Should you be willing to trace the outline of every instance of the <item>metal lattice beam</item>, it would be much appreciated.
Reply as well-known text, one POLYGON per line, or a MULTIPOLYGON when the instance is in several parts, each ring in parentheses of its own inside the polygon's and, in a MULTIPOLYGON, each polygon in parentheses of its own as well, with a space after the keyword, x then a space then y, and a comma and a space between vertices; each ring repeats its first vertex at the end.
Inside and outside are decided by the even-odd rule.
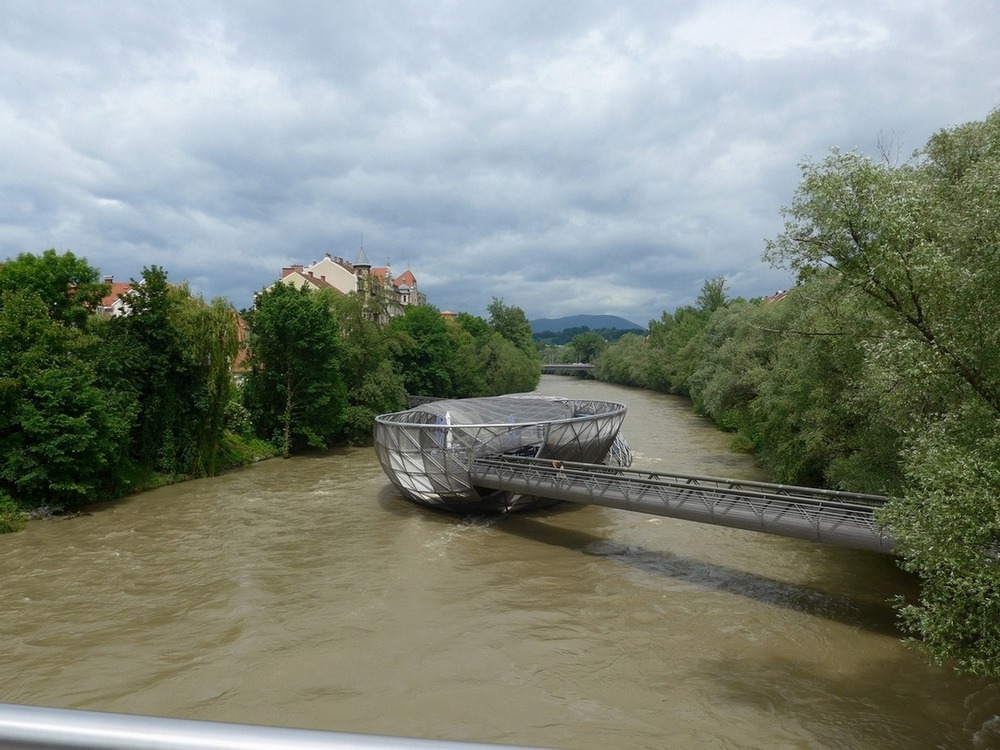
POLYGON ((894 552, 895 540, 875 519, 875 511, 889 500, 884 497, 748 481, 610 468, 606 466, 499 456, 475 459, 470 468, 471 481, 477 486, 584 504, 592 504, 815 541, 888 554, 894 552))

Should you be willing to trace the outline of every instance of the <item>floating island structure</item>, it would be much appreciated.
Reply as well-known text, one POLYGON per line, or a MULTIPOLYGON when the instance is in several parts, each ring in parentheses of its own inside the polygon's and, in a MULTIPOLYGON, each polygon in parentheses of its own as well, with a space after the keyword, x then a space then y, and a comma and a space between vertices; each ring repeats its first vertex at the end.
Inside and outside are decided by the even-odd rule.
POLYGON ((375 421, 374 438, 377 458, 390 481, 409 499, 426 506, 467 513, 498 513, 551 505, 556 501, 475 486, 470 469, 475 458, 511 455, 590 463, 603 463, 626 467, 631 464, 631 453, 619 432, 626 414, 626 406, 614 402, 525 395, 431 401, 407 410, 378 416, 375 421))

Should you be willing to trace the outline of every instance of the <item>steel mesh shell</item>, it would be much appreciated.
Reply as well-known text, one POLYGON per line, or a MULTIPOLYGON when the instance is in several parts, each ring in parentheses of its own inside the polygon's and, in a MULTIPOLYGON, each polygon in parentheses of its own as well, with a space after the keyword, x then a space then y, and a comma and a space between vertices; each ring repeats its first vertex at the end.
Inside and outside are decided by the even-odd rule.
MULTIPOLYGON (((374 438, 377 457, 388 478, 405 496, 421 504, 463 511, 504 511, 517 505, 548 504, 552 502, 513 497, 509 494, 476 488, 470 476, 470 462, 477 457, 503 455, 525 455, 561 460, 599 463, 605 460, 615 442, 626 413, 626 406, 615 402, 527 396, 500 396, 496 397, 432 401, 405 411, 377 416, 375 423, 374 438)), ((612 457, 618 464, 629 451, 620 440, 612 457)))

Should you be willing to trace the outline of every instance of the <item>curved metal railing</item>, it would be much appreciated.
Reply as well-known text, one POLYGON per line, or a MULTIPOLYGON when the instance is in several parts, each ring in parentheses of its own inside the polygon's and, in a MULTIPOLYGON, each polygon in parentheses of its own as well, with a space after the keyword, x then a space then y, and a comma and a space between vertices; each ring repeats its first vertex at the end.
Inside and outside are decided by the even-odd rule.
POLYGON ((6 750, 364 750, 512 750, 511 746, 417 739, 225 723, 8 704, 0 703, 0 746, 6 750))

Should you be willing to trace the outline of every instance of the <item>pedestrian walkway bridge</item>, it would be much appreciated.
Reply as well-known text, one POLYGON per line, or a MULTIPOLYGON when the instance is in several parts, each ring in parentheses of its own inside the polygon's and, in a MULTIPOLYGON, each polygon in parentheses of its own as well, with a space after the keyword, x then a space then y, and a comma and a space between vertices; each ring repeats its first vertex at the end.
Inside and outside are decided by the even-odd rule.
POLYGON ((575 373, 580 374, 593 371, 595 365, 587 363, 574 363, 570 364, 541 364, 541 371, 546 374, 558 374, 575 373))
POLYGON ((740 480, 723 479, 616 468, 603 465, 566 462, 503 455, 473 459, 470 474, 476 486, 583 504, 590 504, 762 532, 888 554, 894 553, 895 541, 875 520, 875 511, 889 500, 885 497, 740 480))

